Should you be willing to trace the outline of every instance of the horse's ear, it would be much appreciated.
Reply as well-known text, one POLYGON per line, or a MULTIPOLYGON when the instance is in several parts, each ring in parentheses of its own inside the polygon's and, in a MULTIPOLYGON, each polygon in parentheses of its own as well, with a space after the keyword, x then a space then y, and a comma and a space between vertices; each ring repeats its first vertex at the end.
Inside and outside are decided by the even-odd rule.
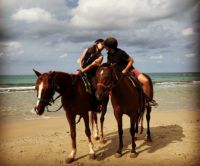
POLYGON ((33 70, 35 73, 38 78, 41 74, 41 73, 33 69, 33 70))
POLYGON ((55 75, 55 71, 53 71, 52 74, 53 78, 55 75))
POLYGON ((55 75, 55 71, 50 71, 49 73, 53 78, 55 75))

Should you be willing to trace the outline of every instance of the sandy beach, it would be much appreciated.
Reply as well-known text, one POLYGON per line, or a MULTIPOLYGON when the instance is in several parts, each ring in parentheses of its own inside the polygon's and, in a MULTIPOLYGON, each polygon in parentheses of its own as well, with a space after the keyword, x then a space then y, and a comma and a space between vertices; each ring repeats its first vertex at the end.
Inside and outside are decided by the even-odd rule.
MULTIPOLYGON (((131 147, 131 139, 129 131, 129 119, 125 114, 123 118, 124 142, 123 156, 120 158, 115 158, 114 155, 116 151, 118 143, 117 123, 112 113, 106 115, 105 120, 105 125, 104 129, 106 144, 100 144, 97 140, 93 140, 97 156, 95 160, 89 160, 88 155, 89 150, 86 135, 85 137, 83 119, 77 126, 77 153, 76 160, 71 165, 81 166, 96 165, 100 166, 111 165, 145 165, 155 165, 184 165, 195 166, 200 165, 200 157, 199 153, 200 143, 200 113, 198 110, 194 111, 152 111, 151 128, 153 142, 149 143, 145 143, 145 129, 142 135, 138 135, 138 139, 136 142, 138 155, 137 158, 130 158, 129 155, 131 147)), ((17 165, 24 166, 30 165, 34 166, 53 165, 64 165, 66 157, 68 156, 71 151, 71 142, 68 122, 63 115, 63 117, 52 119, 41 119, 29 121, 22 120, 20 121, 1 121, 1 135, 0 139, 1 143, 0 150, 1 158, 0 163, 5 166, 10 165, 17 165)), ((146 130, 146 123, 144 120, 144 126, 146 130)))

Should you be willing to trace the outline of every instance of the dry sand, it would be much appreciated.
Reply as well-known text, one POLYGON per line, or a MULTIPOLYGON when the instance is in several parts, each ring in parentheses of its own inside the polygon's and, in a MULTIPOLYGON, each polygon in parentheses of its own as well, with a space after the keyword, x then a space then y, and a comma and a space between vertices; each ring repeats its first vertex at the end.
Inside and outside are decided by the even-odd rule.
MULTIPOLYGON (((117 149, 118 143, 118 139, 117 124, 113 115, 114 114, 107 114, 105 118, 105 126, 104 128, 106 144, 101 144, 97 141, 93 140, 97 156, 96 160, 89 160, 88 155, 89 149, 87 139, 84 132, 84 128, 83 119, 77 126, 77 154, 76 161, 69 165, 84 166, 95 165, 99 166, 114 165, 120 166, 125 165, 155 166, 160 165, 165 166, 174 166, 178 165, 189 166, 195 166, 200 165, 200 111, 178 111, 174 112, 166 111, 161 112, 157 111, 152 111, 151 128, 153 142, 147 144, 144 140, 146 130, 144 130, 144 133, 138 136, 138 140, 136 141, 138 156, 137 158, 131 158, 129 157, 131 146, 129 128, 129 120, 127 116, 123 116, 124 142, 124 147, 123 156, 120 158, 115 158, 114 155, 117 149)), ((15 165, 25 166, 30 165, 35 166, 52 165, 57 166, 65 164, 65 159, 71 151, 71 142, 69 130, 69 126, 65 117, 61 118, 41 120, 25 121, 5 121, 1 122, 1 133, 0 142, 1 140, 0 153, 1 161, 0 165, 4 166, 9 165, 15 165)), ((146 128, 146 123, 144 120, 144 127, 146 128)))

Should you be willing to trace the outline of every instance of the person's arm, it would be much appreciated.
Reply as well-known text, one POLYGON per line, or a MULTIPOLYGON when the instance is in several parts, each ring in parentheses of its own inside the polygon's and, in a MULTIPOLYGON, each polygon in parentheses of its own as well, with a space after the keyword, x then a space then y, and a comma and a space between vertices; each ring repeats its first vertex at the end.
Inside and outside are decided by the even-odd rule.
POLYGON ((82 69, 82 63, 86 53, 88 50, 88 48, 86 48, 83 52, 80 58, 79 65, 80 65, 80 69, 82 69))
POLYGON ((102 54, 101 56, 98 56, 100 57, 96 59, 93 63, 89 65, 85 68, 80 71, 85 72, 86 72, 93 68, 93 67, 98 66, 102 63, 103 59, 103 58, 102 54))
POLYGON ((133 57, 132 59, 129 55, 128 62, 128 63, 126 67, 124 67, 126 68, 122 70, 122 73, 127 73, 133 64, 134 62, 133 57))

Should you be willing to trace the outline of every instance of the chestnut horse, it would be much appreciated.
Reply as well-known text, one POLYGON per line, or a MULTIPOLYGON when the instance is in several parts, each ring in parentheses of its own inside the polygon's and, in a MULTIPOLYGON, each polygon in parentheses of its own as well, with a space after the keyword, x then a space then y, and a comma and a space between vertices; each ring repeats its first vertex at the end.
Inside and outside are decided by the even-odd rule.
MULTIPOLYGON (((117 151, 115 155, 115 157, 121 157, 122 155, 123 141, 122 137, 123 133, 122 118, 123 114, 125 114, 129 116, 131 125, 130 129, 130 133, 132 137, 132 148, 131 152, 130 157, 136 157, 137 155, 136 150, 135 137, 135 133, 138 127, 138 123, 139 121, 143 116, 145 106, 144 105, 145 103, 140 101, 144 101, 141 96, 141 92, 138 91, 136 86, 135 86, 133 81, 131 81, 128 77, 124 75, 119 71, 116 69, 115 65, 103 64, 104 65, 100 66, 97 72, 97 83, 96 96, 98 99, 102 99, 106 93, 107 94, 110 90, 111 96, 111 102, 114 110, 114 114, 118 124, 119 144, 118 150, 117 151)), ((147 113, 149 115, 147 116, 148 126, 147 136, 150 140, 150 137, 151 139, 149 126, 150 114, 151 110, 149 106, 147 113)))
MULTIPOLYGON (((55 92, 59 93, 61 96, 61 100, 64 110, 65 110, 67 119, 69 123, 72 145, 72 150, 69 156, 66 160, 66 163, 70 163, 74 161, 75 159, 77 149, 76 144, 76 124, 75 120, 77 115, 78 115, 84 119, 85 129, 85 133, 88 138, 89 144, 89 157, 94 160, 95 154, 91 137, 91 132, 89 126, 89 116, 88 112, 93 109, 91 102, 91 98, 90 94, 87 93, 83 82, 80 76, 78 75, 65 73, 63 72, 57 72, 57 71, 46 73, 41 74, 41 73, 35 70, 34 71, 38 78, 36 82, 37 98, 38 98, 36 106, 35 105, 35 110, 38 115, 42 115, 44 111, 46 106, 50 105, 52 103, 55 92)), ((106 106, 102 107, 105 108, 106 106)))

